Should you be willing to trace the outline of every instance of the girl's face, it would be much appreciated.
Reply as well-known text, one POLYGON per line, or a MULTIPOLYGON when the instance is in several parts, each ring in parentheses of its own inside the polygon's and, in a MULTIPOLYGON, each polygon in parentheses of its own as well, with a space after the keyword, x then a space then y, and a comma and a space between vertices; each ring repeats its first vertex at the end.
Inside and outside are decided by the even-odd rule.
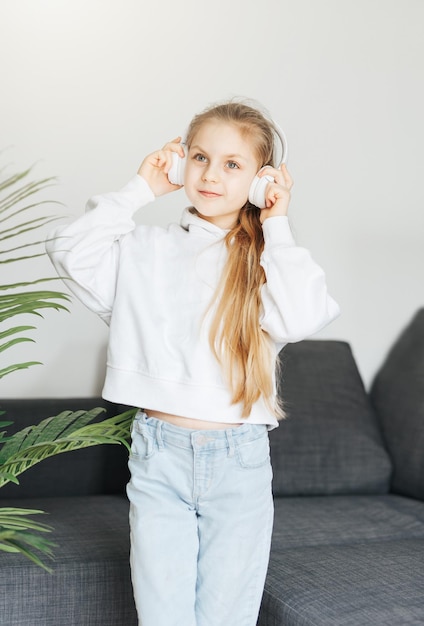
POLYGON ((223 229, 229 229, 236 223, 240 210, 245 204, 248 198, 249 187, 260 166, 257 156, 248 137, 244 138, 236 125, 212 120, 203 124, 194 136, 188 154, 185 175, 185 191, 190 201, 204 219, 223 229))

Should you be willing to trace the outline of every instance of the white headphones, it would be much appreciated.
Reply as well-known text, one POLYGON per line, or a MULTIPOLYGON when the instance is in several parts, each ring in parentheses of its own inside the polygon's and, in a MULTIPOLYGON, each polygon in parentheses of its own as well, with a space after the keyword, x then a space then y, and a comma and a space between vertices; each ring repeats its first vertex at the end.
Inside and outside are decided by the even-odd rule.
MULTIPOLYGON (((265 194, 268 183, 274 181, 273 177, 269 175, 258 177, 259 171, 251 183, 248 198, 250 203, 259 208, 263 209, 266 205, 265 194)), ((185 144, 182 144, 185 154, 184 158, 180 157, 177 153, 172 153, 173 162, 168 174, 168 178, 171 183, 177 185, 183 185, 184 181, 184 173, 187 155, 187 150, 185 144)), ((273 129, 280 141, 282 150, 282 154, 279 167, 283 164, 287 162, 288 152, 288 146, 286 137, 282 129, 277 123, 273 122, 273 129)), ((265 168, 261 168, 261 171, 265 168)))

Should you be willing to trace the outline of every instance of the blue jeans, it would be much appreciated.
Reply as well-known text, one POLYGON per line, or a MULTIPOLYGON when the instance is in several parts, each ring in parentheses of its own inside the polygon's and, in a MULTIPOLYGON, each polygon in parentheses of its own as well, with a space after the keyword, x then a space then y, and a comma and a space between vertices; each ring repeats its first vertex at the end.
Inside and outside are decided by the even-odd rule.
POLYGON ((131 573, 139 624, 143 626, 256 626, 268 563, 273 519, 272 475, 267 426, 243 424, 239 427, 219 430, 194 430, 178 427, 139 412, 133 424, 131 453, 129 463, 131 478, 127 488, 130 505, 131 551, 131 573))

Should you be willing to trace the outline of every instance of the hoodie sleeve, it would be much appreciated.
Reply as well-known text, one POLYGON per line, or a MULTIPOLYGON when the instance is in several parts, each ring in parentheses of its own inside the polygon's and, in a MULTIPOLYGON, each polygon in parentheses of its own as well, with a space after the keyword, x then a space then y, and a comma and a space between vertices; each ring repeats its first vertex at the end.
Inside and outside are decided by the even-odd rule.
POLYGON ((261 328, 267 332, 275 342, 283 344, 300 341, 318 332, 337 317, 340 313, 339 306, 328 294, 324 272, 314 261, 307 249, 297 246, 292 236, 287 217, 276 216, 264 220, 263 227, 265 244, 261 259, 261 263, 266 275, 266 280, 261 293, 263 308, 263 314, 261 320, 261 328))
POLYGON ((85 214, 71 223, 62 225, 49 234, 46 244, 46 250, 59 276, 64 279, 71 290, 84 304, 108 323, 114 300, 119 264, 119 243, 121 238, 135 228, 133 214, 144 205, 154 200, 154 195, 147 183, 142 177, 136 175, 119 191, 93 197, 88 201, 85 214))

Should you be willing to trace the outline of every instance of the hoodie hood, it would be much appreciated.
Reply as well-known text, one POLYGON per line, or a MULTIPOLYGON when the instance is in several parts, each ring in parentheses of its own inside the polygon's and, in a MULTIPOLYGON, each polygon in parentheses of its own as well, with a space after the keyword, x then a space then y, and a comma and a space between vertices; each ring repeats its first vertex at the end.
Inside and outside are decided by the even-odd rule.
POLYGON ((180 226, 187 231, 192 232, 203 237, 219 239, 223 238, 229 231, 229 230, 221 228, 199 216, 194 207, 188 207, 184 209, 180 222, 180 226))

